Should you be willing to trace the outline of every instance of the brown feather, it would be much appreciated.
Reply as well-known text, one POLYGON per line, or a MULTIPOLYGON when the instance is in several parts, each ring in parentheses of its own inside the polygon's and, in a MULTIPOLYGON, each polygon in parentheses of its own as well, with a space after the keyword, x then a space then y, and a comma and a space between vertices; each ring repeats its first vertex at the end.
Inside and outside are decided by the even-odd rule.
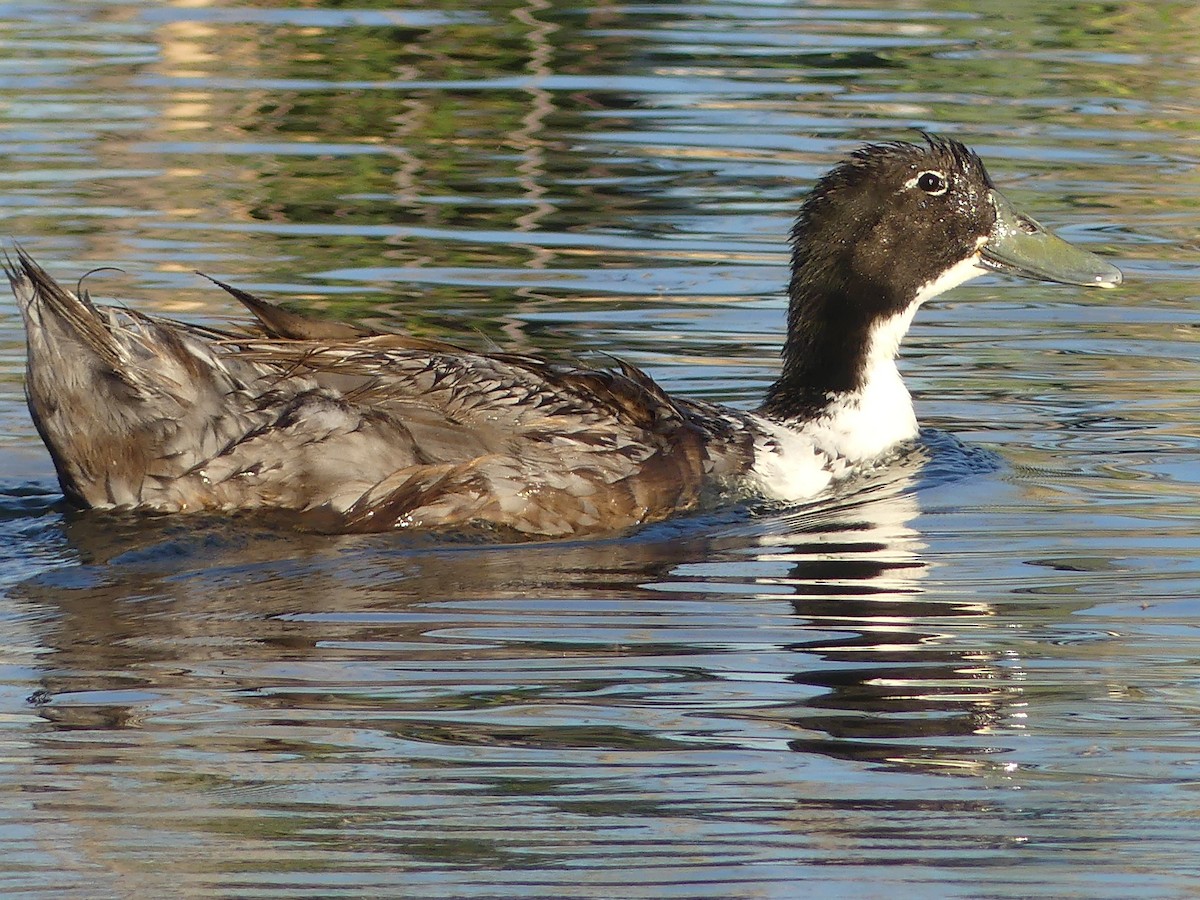
POLYGON ((752 436, 735 414, 717 415, 712 407, 673 401, 644 371, 620 362, 618 372, 565 366, 518 354, 472 352, 448 343, 310 320, 216 281, 252 311, 267 336, 186 325, 121 309, 97 308, 66 291, 22 252, 8 270, 29 327, 29 397, 34 418, 54 458, 65 493, 80 505, 170 511, 262 511, 318 531, 355 532, 477 524, 545 537, 615 531, 694 507, 716 478, 734 480, 750 465, 752 436))
POLYGON ((227 284, 203 273, 196 272, 230 294, 252 312, 270 336, 300 340, 347 340, 365 336, 372 332, 344 323, 315 319, 292 312, 267 302, 244 290, 227 284))

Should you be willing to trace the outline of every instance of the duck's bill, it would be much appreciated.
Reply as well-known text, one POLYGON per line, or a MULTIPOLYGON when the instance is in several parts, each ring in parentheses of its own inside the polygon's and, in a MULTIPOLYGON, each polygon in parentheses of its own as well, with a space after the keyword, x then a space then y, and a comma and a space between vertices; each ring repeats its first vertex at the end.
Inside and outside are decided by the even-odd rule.
POLYGON ((999 192, 992 190, 989 195, 997 214, 996 222, 981 251, 981 261, 986 267, 1008 274, 1029 278, 1084 286, 1115 287, 1122 282, 1122 271, 1094 254, 1071 245, 1016 209, 999 192))

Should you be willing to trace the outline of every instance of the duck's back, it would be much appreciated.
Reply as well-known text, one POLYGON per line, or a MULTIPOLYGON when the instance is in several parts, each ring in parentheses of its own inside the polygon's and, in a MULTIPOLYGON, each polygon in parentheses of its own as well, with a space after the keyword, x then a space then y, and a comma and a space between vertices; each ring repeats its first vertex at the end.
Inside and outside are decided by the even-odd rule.
POLYGON ((233 334, 181 325, 123 310, 98 308, 66 291, 23 254, 8 271, 30 335, 27 389, 32 415, 54 459, 65 494, 80 505, 161 510, 271 511, 317 531, 369 531, 478 523, 544 536, 617 530, 693 507, 713 482, 737 477, 750 465, 751 437, 734 417, 714 416, 699 405, 674 401, 636 368, 607 371, 560 366, 520 355, 471 353, 445 344, 313 322, 279 311, 235 290, 264 324, 258 334, 233 334))

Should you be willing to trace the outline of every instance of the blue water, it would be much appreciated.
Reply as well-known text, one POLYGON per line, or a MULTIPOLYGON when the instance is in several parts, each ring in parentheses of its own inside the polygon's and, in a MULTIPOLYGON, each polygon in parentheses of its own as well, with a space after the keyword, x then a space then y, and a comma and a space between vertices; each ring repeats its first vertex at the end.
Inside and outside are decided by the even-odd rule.
POLYGON ((11 297, 0 304, 0 894, 17 897, 751 898, 925 896, 973 898, 1187 896, 1197 893, 1200 614, 1200 355, 1196 343, 1200 19, 1189 4, 881 3, 500 4, 250 6, 47 0, 0 5, 0 229, 68 282, 87 272, 91 292, 190 321, 219 322, 240 312, 195 269, 307 310, 470 344, 604 363, 610 353, 644 366, 670 390, 749 407, 777 371, 790 218, 815 177, 864 140, 911 139, 922 129, 958 137, 979 150, 1004 192, 1062 235, 1121 264, 1127 285, 1107 293, 985 277, 922 310, 901 360, 926 431, 896 463, 799 509, 744 505, 598 541, 502 546, 415 535, 334 538, 291 534, 220 519, 137 518, 67 511, 22 400, 24 339, 11 297))

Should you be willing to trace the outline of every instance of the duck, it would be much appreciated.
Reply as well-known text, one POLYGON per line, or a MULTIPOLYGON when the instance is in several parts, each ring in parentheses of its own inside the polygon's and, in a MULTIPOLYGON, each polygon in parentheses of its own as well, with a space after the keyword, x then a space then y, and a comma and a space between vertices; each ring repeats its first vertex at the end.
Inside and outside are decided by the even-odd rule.
POLYGON ((477 351, 456 344, 301 315, 212 278, 254 317, 236 328, 188 324, 114 305, 97 305, 83 287, 68 291, 20 246, 3 260, 27 334, 26 394, 32 419, 52 458, 64 497, 75 507, 159 514, 263 515, 304 530, 332 533, 387 532, 406 529, 482 529, 521 537, 546 539, 618 533, 739 494, 795 504, 816 496, 854 473, 878 465, 919 433, 912 401, 895 361, 916 310, 934 296, 988 272, 1079 286, 1110 288, 1122 283, 1120 269, 1057 236, 1018 209, 996 189, 979 156, 958 140, 924 134, 924 142, 877 142, 856 149, 815 182, 794 219, 782 368, 758 408, 746 410, 669 394, 641 369, 619 360, 604 368, 548 361, 529 354, 477 351))

